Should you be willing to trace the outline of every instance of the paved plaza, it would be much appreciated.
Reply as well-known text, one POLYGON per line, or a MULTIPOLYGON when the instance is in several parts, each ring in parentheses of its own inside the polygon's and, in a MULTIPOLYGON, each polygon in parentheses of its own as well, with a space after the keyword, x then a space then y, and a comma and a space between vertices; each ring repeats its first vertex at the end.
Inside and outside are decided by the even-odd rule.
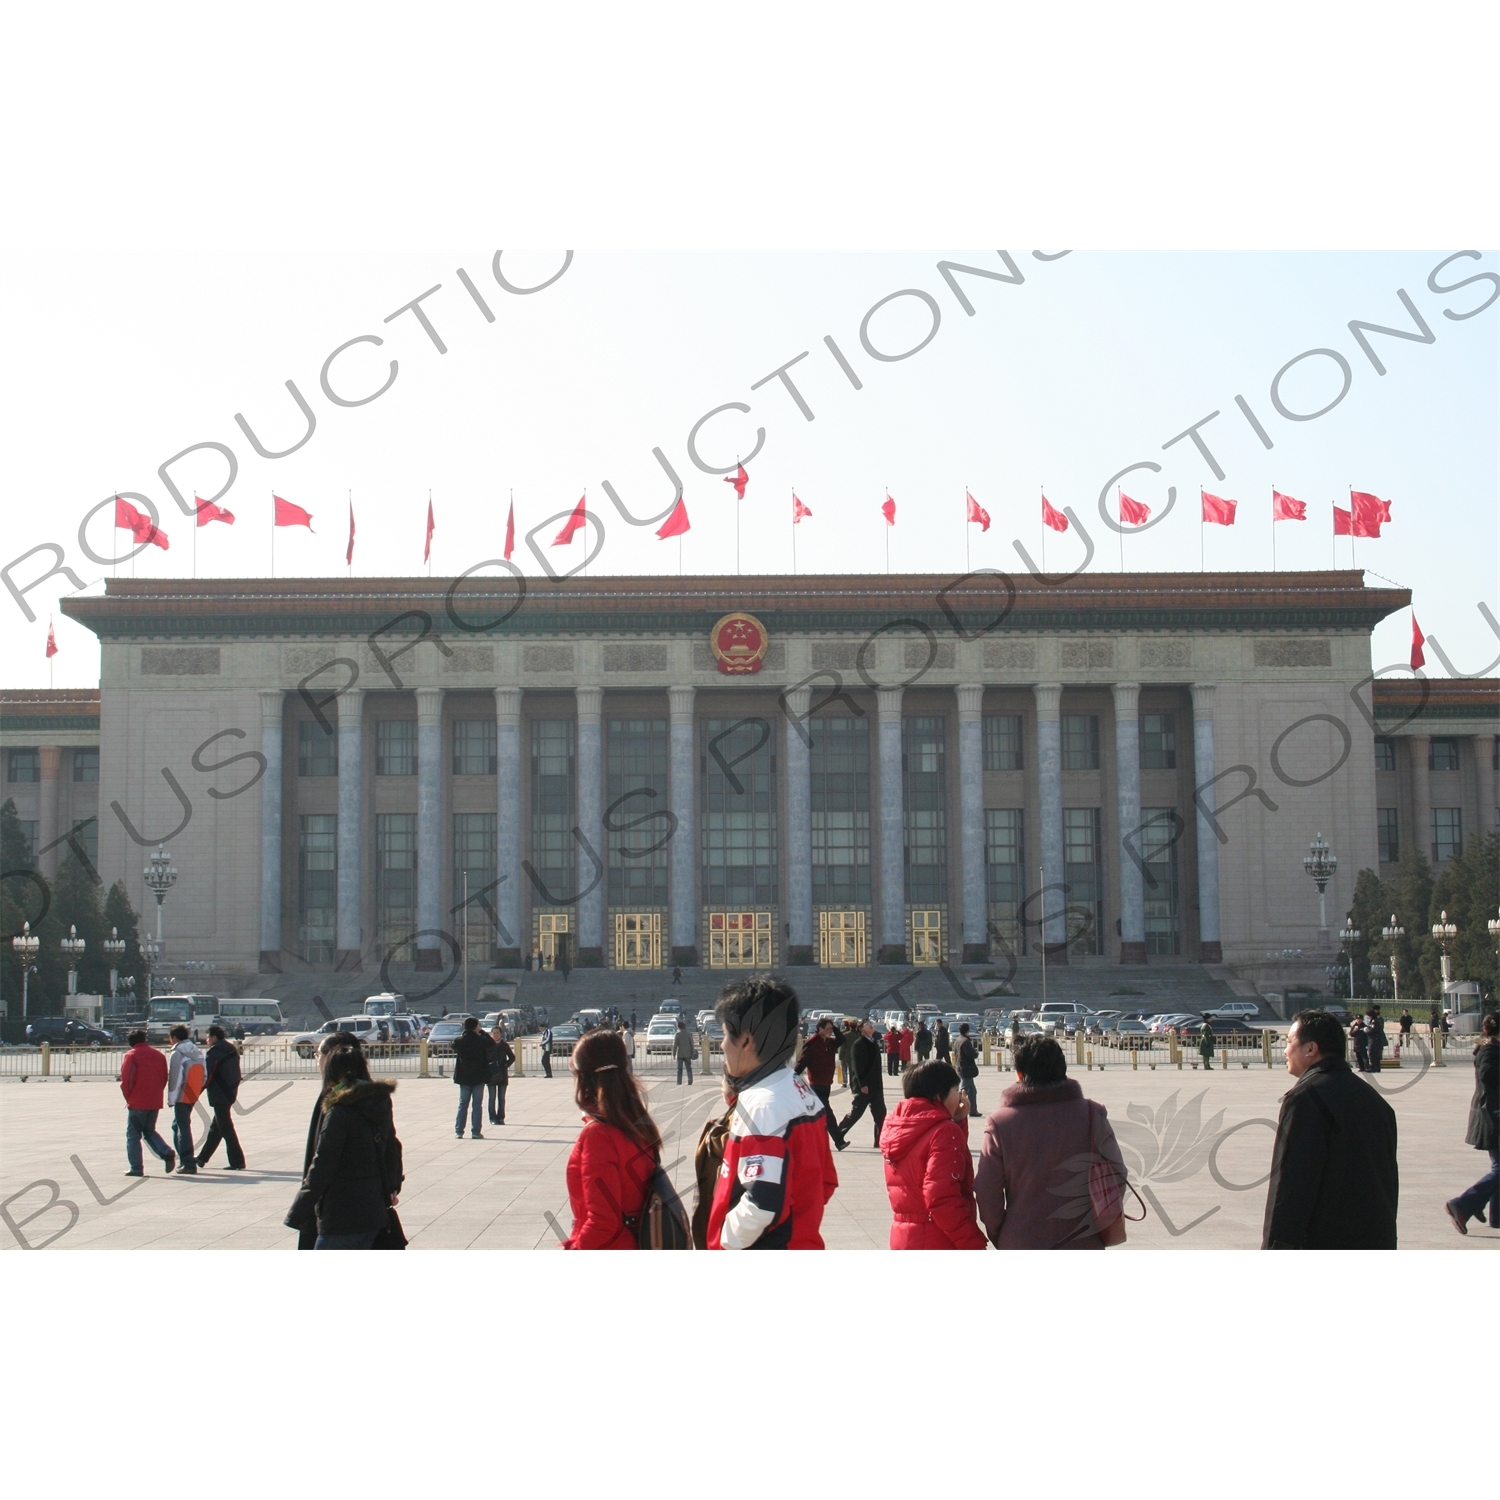
MULTIPOLYGON (((238 1127, 251 1167, 241 1174, 223 1170, 222 1155, 199 1175, 166 1178, 150 1153, 143 1182, 124 1178, 124 1109, 116 1086, 108 1078, 62 1079, 0 1080, 0 1186, 5 1248, 293 1249, 296 1237, 281 1224, 298 1182, 306 1130, 317 1086, 313 1079, 248 1080, 242 1091, 238 1127)), ((1107 1105, 1148 1210, 1124 1248, 1255 1248, 1259 1243, 1273 1122, 1289 1077, 1279 1069, 1070 1069, 1089 1095, 1107 1105)), ((553 1249, 570 1227, 564 1168, 579 1125, 570 1081, 560 1069, 557 1078, 517 1078, 509 1088, 506 1126, 486 1126, 487 1140, 454 1139, 457 1088, 444 1079, 402 1078, 394 1102, 408 1173, 400 1211, 414 1249, 553 1249)), ((1441 1205, 1481 1174, 1484 1158, 1462 1143, 1473 1076, 1467 1056, 1454 1050, 1448 1067, 1387 1072, 1381 1079, 1400 1120, 1400 1247, 1463 1250, 1500 1246, 1500 1233, 1472 1225, 1467 1239, 1455 1234, 1441 1205)), ((855 1144, 836 1159, 840 1184, 824 1219, 824 1240, 833 1249, 885 1249, 890 1221, 881 1163, 865 1120, 854 1129, 855 1144)), ((693 1194, 692 1154, 702 1122, 721 1106, 718 1077, 679 1087, 668 1074, 643 1079, 665 1140, 664 1161, 689 1205, 693 1194)), ((991 1068, 979 1080, 981 1109, 993 1108, 1008 1077, 991 1068)), ((974 1123, 969 1135, 977 1153, 981 1127, 974 1123)), ((836 1091, 835 1106, 847 1109, 847 1091, 836 1091)), ((891 1079, 887 1102, 899 1094, 899 1081, 891 1079)))

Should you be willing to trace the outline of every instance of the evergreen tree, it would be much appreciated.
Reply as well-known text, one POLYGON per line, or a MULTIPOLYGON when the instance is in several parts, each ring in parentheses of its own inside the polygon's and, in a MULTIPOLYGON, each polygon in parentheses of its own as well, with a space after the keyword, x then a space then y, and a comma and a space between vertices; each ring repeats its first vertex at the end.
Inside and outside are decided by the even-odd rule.
POLYGON ((1372 962, 1380 963, 1387 962, 1385 941, 1381 936, 1382 929, 1388 924, 1391 907, 1390 893, 1375 871, 1367 868, 1359 872, 1356 880, 1353 903, 1347 915, 1362 936, 1354 943, 1354 992, 1356 997, 1364 999, 1373 997, 1369 970, 1372 962))
POLYGON ((123 993, 126 978, 133 978, 135 982, 135 993, 139 998, 138 1005, 129 1006, 131 1010, 144 1009, 146 989, 145 968, 139 945, 139 915, 132 907, 122 881, 116 881, 105 898, 102 924, 106 937, 112 928, 126 944, 125 953, 116 966, 123 993))
MULTIPOLYGON (((1442 910, 1447 910, 1448 920, 1458 928, 1458 934, 1450 949, 1453 979, 1479 981, 1482 994, 1493 1000, 1496 992, 1496 951, 1488 930, 1488 921, 1496 915, 1500 892, 1500 837, 1492 833, 1469 841, 1460 854, 1447 861, 1434 881, 1429 906, 1429 926, 1440 920, 1442 910)), ((1434 974, 1434 994, 1440 993, 1439 947, 1430 941, 1434 974)))
MULTIPOLYGON (((5 998, 11 1020, 20 1019, 23 986, 21 963, 12 946, 11 938, 22 933, 24 923, 30 921, 32 934, 41 939, 41 929, 55 897, 49 885, 35 869, 30 844, 20 824, 13 798, 0 805, 0 951, 0 992, 5 998)), ((31 975, 28 990, 28 1014, 43 1014, 46 992, 43 973, 31 975)), ((43 952, 39 950, 35 963, 39 969, 43 968, 43 952)))
POLYGON ((1441 989, 1435 958, 1436 950, 1430 937, 1431 920, 1428 914, 1431 906, 1433 878, 1428 858, 1410 842, 1401 851, 1395 876, 1384 884, 1391 897, 1391 913, 1407 935, 1392 948, 1397 966, 1402 1001, 1419 999, 1439 994, 1441 989))

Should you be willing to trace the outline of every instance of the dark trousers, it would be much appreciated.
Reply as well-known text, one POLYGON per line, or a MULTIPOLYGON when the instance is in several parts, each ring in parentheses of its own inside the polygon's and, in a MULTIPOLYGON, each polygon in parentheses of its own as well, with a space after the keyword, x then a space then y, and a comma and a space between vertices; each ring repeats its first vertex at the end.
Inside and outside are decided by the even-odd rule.
POLYGON ((1355 1047, 1356 1071, 1369 1072, 1369 1050, 1368 1045, 1364 1040, 1360 1040, 1355 1047))
POLYGON ((130 1170, 135 1173, 143 1172, 142 1141, 163 1161, 170 1161, 173 1153, 155 1129, 159 1111, 127 1109, 127 1130, 126 1139, 127 1159, 130 1170))
POLYGON ((1383 1046, 1370 1046, 1368 1050, 1369 1071, 1377 1073, 1381 1070, 1383 1046))
POLYGON ((843 1136, 837 1122, 830 1103, 831 1086, 819 1086, 815 1084, 809 1084, 815 1094, 822 1102, 825 1108, 825 1120, 828 1132, 836 1144, 842 1142, 843 1136))
POLYGON ((493 1080, 488 1083, 488 1110, 490 1123, 505 1124, 505 1101, 508 1079, 493 1080))
POLYGON ((1500 1228, 1500 1153, 1489 1151, 1490 1166, 1488 1173, 1456 1199, 1456 1207, 1465 1218, 1471 1217, 1482 1218, 1487 1206, 1490 1228, 1500 1228))
POLYGON ((553 1076, 550 1046, 541 1048, 541 1064, 544 1076, 550 1078, 553 1076))
POLYGON ((893 1053, 887 1053, 887 1074, 890 1076, 899 1076, 900 1070, 900 1063, 899 1054, 893 1053))
POLYGON ((871 1112, 874 1125, 874 1144, 878 1148, 886 1109, 882 1093, 874 1089, 867 1093, 859 1092, 856 1087, 854 1094, 854 1103, 850 1112, 839 1124, 840 1133, 846 1136, 852 1127, 863 1115, 867 1109, 871 1112))
POLYGON ((968 1096, 971 1117, 977 1117, 978 1113, 977 1094, 977 1078, 972 1076, 965 1076, 960 1079, 962 1091, 968 1096))
POLYGON ((192 1129, 192 1105, 179 1103, 173 1106, 173 1144, 179 1159, 182 1169, 189 1173, 196 1173, 196 1167, 192 1129))
POLYGON ((232 1117, 232 1105, 229 1101, 209 1100, 213 1115, 213 1121, 206 1135, 197 1160, 199 1167, 205 1166, 213 1155, 221 1140, 225 1143, 229 1167, 242 1170, 246 1164, 242 1147, 237 1135, 232 1117))

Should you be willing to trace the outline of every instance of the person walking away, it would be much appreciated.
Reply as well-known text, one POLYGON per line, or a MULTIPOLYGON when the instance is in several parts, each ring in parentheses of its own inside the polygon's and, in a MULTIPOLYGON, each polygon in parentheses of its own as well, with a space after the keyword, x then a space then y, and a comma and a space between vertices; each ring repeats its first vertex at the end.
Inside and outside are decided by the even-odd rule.
POLYGON ((797 1074, 804 1075, 814 1092, 824 1105, 828 1132, 836 1149, 842 1151, 848 1144, 840 1131, 831 1107, 830 1097, 840 1044, 836 1035, 832 1018, 826 1017, 819 1020, 813 1035, 806 1040, 794 1070, 797 1074))
POLYGON ((372 1080, 362 1048, 334 1048, 324 1061, 324 1087, 312 1161, 284 1222, 299 1230, 310 1217, 316 1224, 315 1250, 371 1250, 398 1202, 403 1179, 403 1156, 393 1117, 394 1080, 372 1080))
POLYGON ((1467 1234, 1467 1222, 1470 1216, 1483 1222, 1487 1207, 1489 1227, 1500 1228, 1500 1018, 1492 1012, 1482 1018, 1480 1039, 1474 1051, 1475 1090, 1470 1107, 1466 1144, 1487 1153, 1490 1165, 1488 1173, 1463 1193, 1445 1204, 1445 1208, 1458 1233, 1467 1234))
POLYGON ((959 1039, 956 1059, 962 1088, 968 1099, 970 1115, 978 1114, 977 1093, 977 1078, 979 1070, 979 1054, 975 1039, 971 1037, 968 1022, 963 1022, 959 1028, 959 1039))
POLYGON ((508 1085, 508 1068, 515 1063, 515 1054, 505 1036, 503 1027, 495 1026, 490 1033, 493 1048, 489 1059, 487 1073, 488 1105, 488 1116, 490 1124, 505 1125, 505 1104, 508 1085))
POLYGON ((126 1151, 128 1167, 127 1176, 144 1177, 142 1141, 164 1162, 166 1172, 171 1175, 176 1165, 176 1155, 157 1132, 156 1127, 168 1081, 168 1064, 160 1051, 148 1045, 145 1029, 132 1030, 127 1037, 129 1048, 122 1061, 119 1084, 127 1107, 126 1151))
POLYGON ((226 1170, 243 1171, 246 1166, 245 1156, 234 1125, 232 1111, 242 1079, 240 1057, 236 1048, 227 1040, 224 1028, 216 1024, 210 1026, 206 1033, 211 1043, 205 1056, 206 1071, 205 1091, 213 1117, 196 1162, 200 1169, 206 1166, 222 1140, 227 1151, 226 1170))
POLYGON ((552 1052, 553 1034, 550 1024, 544 1024, 541 1033, 540 1041, 541 1055, 541 1064, 545 1078, 552 1078, 552 1052))
POLYGON ((921 1062, 903 1075, 903 1096, 887 1118, 881 1144, 887 1191, 893 1214, 889 1243, 890 1250, 983 1250, 987 1243, 977 1221, 973 1162, 968 1143, 969 1100, 953 1067, 946 1062, 921 1062))
POLYGON ((874 1125, 874 1147, 879 1149, 882 1124, 886 1116, 880 1060, 882 1047, 875 1037, 873 1022, 866 1020, 860 1027, 851 1051, 850 1089, 853 1100, 851 1110, 839 1124, 840 1134, 847 1139, 849 1131, 867 1109, 871 1112, 874 1125))
POLYGON ((723 1028, 724 1085, 737 1095, 706 1232, 709 1249, 824 1249, 820 1229, 824 1210, 838 1184, 823 1118, 826 1108, 810 1086, 791 1070, 800 1019, 797 994, 784 980, 770 975, 727 984, 714 1010, 723 1028))
POLYGON ((455 1124, 455 1137, 462 1138, 466 1114, 471 1117, 471 1139, 482 1140, 481 1117, 493 1045, 489 1037, 481 1031, 479 1019, 468 1015, 462 1023, 462 1031, 454 1042, 454 1081, 459 1089, 459 1101, 455 1124))
POLYGON ((1357 1072, 1365 1073, 1369 1072, 1368 1034, 1362 1017, 1356 1017, 1350 1027, 1348 1039, 1353 1048, 1357 1072))
POLYGON ((1346 1038, 1341 1024, 1325 1011, 1302 1011, 1294 1018, 1286 1040, 1286 1068, 1297 1081, 1282 1099, 1273 1149, 1263 1230, 1262 1249, 1396 1249, 1399 1186, 1396 1113, 1378 1091, 1353 1073, 1346 1060, 1346 1038))
POLYGON ((1382 1067, 1382 1057, 1387 1045, 1384 1022, 1378 1006, 1372 1006, 1366 1017, 1367 1051, 1370 1072, 1378 1074, 1382 1067))
POLYGON ((934 1034, 934 1047, 936 1059, 940 1061, 951 1062, 951 1038, 946 1022, 940 1018, 934 1034))
POLYGON ((575 1099, 585 1120, 568 1160, 566 1177, 573 1224, 563 1249, 637 1249, 636 1227, 644 1207, 647 1187, 659 1160, 662 1137, 648 1111, 636 1077, 628 1071, 623 1043, 617 1033, 599 1029, 582 1038, 572 1053, 569 1066, 575 1077, 575 1099))
POLYGON ((171 1029, 169 1036, 176 1044, 168 1058, 168 1103, 173 1111, 173 1144, 180 1163, 176 1170, 180 1175, 195 1175, 197 1170, 192 1131, 192 1110, 203 1090, 206 1073, 204 1053, 192 1040, 187 1027, 180 1024, 171 1029))
POLYGON ((888 1075, 893 1077, 899 1076, 900 1068, 900 1036, 893 1025, 888 1025, 883 1042, 886 1058, 886 1070, 888 1075))
POLYGON ((915 1035, 908 1024, 904 1024, 899 1033, 899 1053, 902 1072, 906 1070, 911 1064, 915 1035))
POLYGON ((1212 1061, 1215 1049, 1213 1028, 1211 1019, 1205 1012, 1199 1032, 1199 1044, 1198 1049, 1204 1070, 1212 1071, 1212 1061))
POLYGON ((1067 1063, 1060 1044, 1051 1036, 1026 1036, 1014 1051, 1015 1084, 1003 1090, 1001 1106, 987 1118, 974 1187, 979 1217, 990 1241, 999 1249, 1102 1249, 1125 1239, 1124 1212, 1102 1223, 1096 1219, 1090 1188, 1094 1165, 1105 1164, 1123 1191, 1126 1174, 1122 1156, 1103 1104, 1085 1098, 1077 1082, 1067 1078, 1067 1063), (1089 1164, 1089 1171, 1079 1171, 1079 1162, 1089 1164))
POLYGON ((926 1019, 922 1016, 919 1020, 919 1024, 914 1039, 914 1049, 918 1065, 927 1061, 931 1058, 933 1044, 933 1036, 927 1025, 926 1019))
POLYGON ((687 1030, 685 1019, 679 1018, 672 1045, 672 1054, 676 1061, 676 1081, 679 1086, 683 1083, 683 1074, 686 1069, 688 1085, 692 1085, 693 1079, 692 1066, 695 1048, 693 1035, 687 1030))
POLYGON ((852 1057, 854 1045, 860 1039, 860 1025, 851 1018, 845 1018, 838 1040, 838 1062, 843 1071, 841 1080, 844 1085, 852 1088, 853 1072, 853 1064, 852 1057))

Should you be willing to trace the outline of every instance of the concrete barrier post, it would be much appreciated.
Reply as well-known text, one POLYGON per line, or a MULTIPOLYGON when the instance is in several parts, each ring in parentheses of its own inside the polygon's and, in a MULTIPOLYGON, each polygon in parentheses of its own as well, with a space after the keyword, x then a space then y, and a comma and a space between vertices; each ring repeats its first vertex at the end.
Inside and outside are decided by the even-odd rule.
POLYGON ((1262 1030, 1262 1050, 1263 1058, 1266 1068, 1269 1069, 1273 1066, 1272 1059, 1271 1034, 1269 1030, 1262 1030))
POLYGON ((514 1077, 521 1078, 525 1076, 524 1058, 525 1048, 525 1039, 518 1036, 513 1050, 515 1058, 514 1077))
POLYGON ((988 1067, 991 1060, 991 1038, 989 1034, 985 1033, 982 1038, 982 1065, 988 1067))
POLYGON ((426 1078, 431 1076, 429 1064, 429 1041, 424 1037, 419 1041, 419 1077, 426 1078))
POLYGON ((702 1073, 706 1076, 712 1076, 711 1053, 711 1043, 708 1035, 705 1031, 701 1039, 702 1065, 702 1073))
POLYGON ((1433 1052, 1433 1066, 1438 1067, 1445 1067, 1443 1036, 1440 1028, 1433 1028, 1432 1034, 1433 1052))
POLYGON ((1081 1028, 1075 1032, 1076 1052, 1076 1059, 1079 1064, 1084 1063, 1085 1045, 1085 1034, 1081 1028))
POLYGON ((41 1076, 46 1077, 50 1076, 51 1070, 51 1047, 49 1041, 43 1040, 41 1044, 41 1076))
POLYGON ((1138 1071, 1139 1047, 1132 1047, 1131 1052, 1131 1065, 1132 1071, 1138 1071))
POLYGON ((1093 1064, 1093 1052, 1091 1048, 1086 1050, 1085 1058, 1086 1070, 1091 1072, 1093 1064))

